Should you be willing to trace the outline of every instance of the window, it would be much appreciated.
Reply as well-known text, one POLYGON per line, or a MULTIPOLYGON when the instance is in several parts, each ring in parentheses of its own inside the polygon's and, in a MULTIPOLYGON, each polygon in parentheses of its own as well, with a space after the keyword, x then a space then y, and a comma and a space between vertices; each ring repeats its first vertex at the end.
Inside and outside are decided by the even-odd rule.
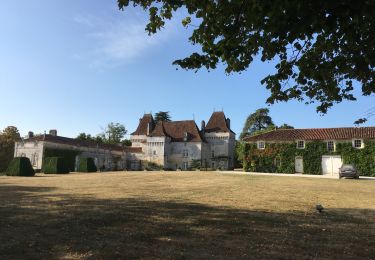
POLYGON ((213 149, 211 152, 211 157, 214 158, 215 157, 215 153, 213 149))
POLYGON ((154 150, 153 153, 153 155, 156 155, 156 150, 154 150))
POLYGON ((186 170, 188 169, 188 162, 184 162, 183 165, 183 169, 186 170))
POLYGON ((281 158, 280 157, 276 157, 274 161, 274 165, 277 167, 280 167, 281 165, 281 158))
POLYGON ((360 139, 356 139, 354 140, 353 141, 353 147, 356 148, 363 148, 363 141, 360 139))
POLYGON ((257 144, 257 148, 260 149, 265 149, 265 142, 263 141, 258 141, 257 144))
POLYGON ((188 150, 183 150, 183 157, 188 157, 188 150))
POLYGON ((334 141, 328 141, 327 144, 327 150, 330 152, 334 152, 335 150, 335 145, 334 141))
POLYGON ((297 149, 304 149, 305 147, 305 141, 303 140, 298 140, 297 143, 297 149))

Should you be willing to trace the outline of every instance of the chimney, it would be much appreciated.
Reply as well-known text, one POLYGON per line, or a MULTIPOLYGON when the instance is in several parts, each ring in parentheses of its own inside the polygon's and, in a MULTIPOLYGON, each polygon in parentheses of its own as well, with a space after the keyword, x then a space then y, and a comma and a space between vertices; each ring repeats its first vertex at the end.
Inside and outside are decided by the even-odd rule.
POLYGON ((31 131, 29 131, 28 134, 28 138, 30 138, 34 137, 34 133, 31 131))
POLYGON ((148 122, 147 125, 147 136, 150 135, 151 131, 152 131, 151 126, 152 128, 151 123, 152 122, 148 122))
POLYGON ((57 130, 53 129, 49 131, 49 134, 53 136, 57 136, 57 130))
POLYGON ((202 120, 201 125, 201 131, 204 132, 205 130, 205 122, 206 121, 202 120))
POLYGON ((230 123, 230 119, 228 118, 227 117, 226 122, 228 129, 231 129, 230 123))

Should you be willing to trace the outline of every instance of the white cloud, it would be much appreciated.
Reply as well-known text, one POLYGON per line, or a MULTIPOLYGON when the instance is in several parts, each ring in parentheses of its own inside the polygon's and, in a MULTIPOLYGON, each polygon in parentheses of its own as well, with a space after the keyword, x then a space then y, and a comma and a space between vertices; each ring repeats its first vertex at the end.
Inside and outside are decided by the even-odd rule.
POLYGON ((130 21, 114 21, 110 22, 106 21, 101 21, 97 18, 81 16, 76 16, 73 20, 77 23, 96 30, 87 34, 88 41, 90 46, 85 53, 76 54, 73 56, 88 60, 90 66, 96 68, 111 67, 130 62, 136 58, 149 54, 154 48, 156 48, 170 39, 177 30, 176 28, 176 24, 172 22, 168 23, 166 27, 156 34, 149 36, 145 29, 146 21, 139 21, 139 19, 134 19, 130 21))

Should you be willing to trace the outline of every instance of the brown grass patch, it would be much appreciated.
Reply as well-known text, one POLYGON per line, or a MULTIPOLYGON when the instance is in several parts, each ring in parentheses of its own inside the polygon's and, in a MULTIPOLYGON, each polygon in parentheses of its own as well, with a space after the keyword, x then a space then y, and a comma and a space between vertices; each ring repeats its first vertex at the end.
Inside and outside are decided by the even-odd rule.
POLYGON ((375 180, 343 180, 260 176, 191 172, 135 172, 131 173, 105 173, 38 176, 32 178, 0 177, 0 258, 65 258, 69 259, 90 258, 288 258, 302 259, 311 258, 371 258, 375 256, 375 180), (326 209, 323 214, 316 213, 315 204, 322 204, 326 209))

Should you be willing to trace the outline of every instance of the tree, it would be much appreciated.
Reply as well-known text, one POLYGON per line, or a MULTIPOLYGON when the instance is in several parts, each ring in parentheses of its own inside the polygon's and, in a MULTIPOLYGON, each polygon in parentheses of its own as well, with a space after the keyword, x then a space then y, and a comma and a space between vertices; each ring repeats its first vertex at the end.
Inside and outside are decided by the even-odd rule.
POLYGON ((349 0, 335 1, 326 1, 322 0, 310 1, 293 0, 289 1, 266 1, 250 0, 244 1, 192 0, 118 0, 118 5, 121 10, 130 5, 139 6, 149 13, 149 21, 145 29, 150 34, 154 34, 165 25, 165 21, 171 19, 177 10, 187 10, 189 15, 182 19, 182 24, 193 29, 189 40, 192 44, 201 46, 201 51, 193 53, 185 58, 176 60, 172 63, 184 69, 197 70, 201 68, 216 69, 219 63, 224 64, 226 73, 245 71, 258 55, 264 63, 272 60, 276 62, 274 74, 266 76, 261 82, 271 92, 267 100, 267 104, 294 99, 308 103, 318 103, 316 108, 318 112, 324 113, 335 104, 347 100, 355 100, 353 82, 358 82, 361 94, 367 96, 375 93, 375 15, 374 17, 375 1, 364 1, 358 2, 349 0))
POLYGON ((111 144, 120 144, 123 140, 123 139, 127 132, 125 126, 119 123, 114 123, 112 122, 107 125, 107 126, 99 136, 102 138, 104 143, 111 144))
POLYGON ((76 137, 77 140, 86 141, 90 141, 99 143, 103 143, 103 138, 99 135, 95 136, 91 136, 91 134, 81 133, 76 137))
POLYGON ((90 134, 82 133, 81 133, 75 138, 78 140, 92 140, 93 138, 90 134))
POLYGON ((159 122, 170 122, 171 120, 171 116, 169 115, 169 111, 160 111, 156 113, 155 112, 154 118, 156 125, 159 122))
POLYGON ((123 139, 125 140, 122 140, 121 144, 124 146, 132 146, 132 144, 131 140, 127 139, 123 139))
POLYGON ((21 140, 20 134, 17 128, 13 126, 8 126, 1 132, 0 133, 0 172, 4 171, 12 160, 14 156, 14 154, 15 142, 21 140))
POLYGON ((269 114, 269 109, 267 108, 261 108, 259 109, 258 109, 252 114, 247 117, 244 127, 240 136, 241 139, 247 135, 253 135, 260 132, 261 131, 265 130, 269 130, 275 127, 271 117, 267 114, 269 114))
POLYGON ((281 125, 277 128, 280 129, 294 129, 294 127, 289 125, 285 123, 281 125))

